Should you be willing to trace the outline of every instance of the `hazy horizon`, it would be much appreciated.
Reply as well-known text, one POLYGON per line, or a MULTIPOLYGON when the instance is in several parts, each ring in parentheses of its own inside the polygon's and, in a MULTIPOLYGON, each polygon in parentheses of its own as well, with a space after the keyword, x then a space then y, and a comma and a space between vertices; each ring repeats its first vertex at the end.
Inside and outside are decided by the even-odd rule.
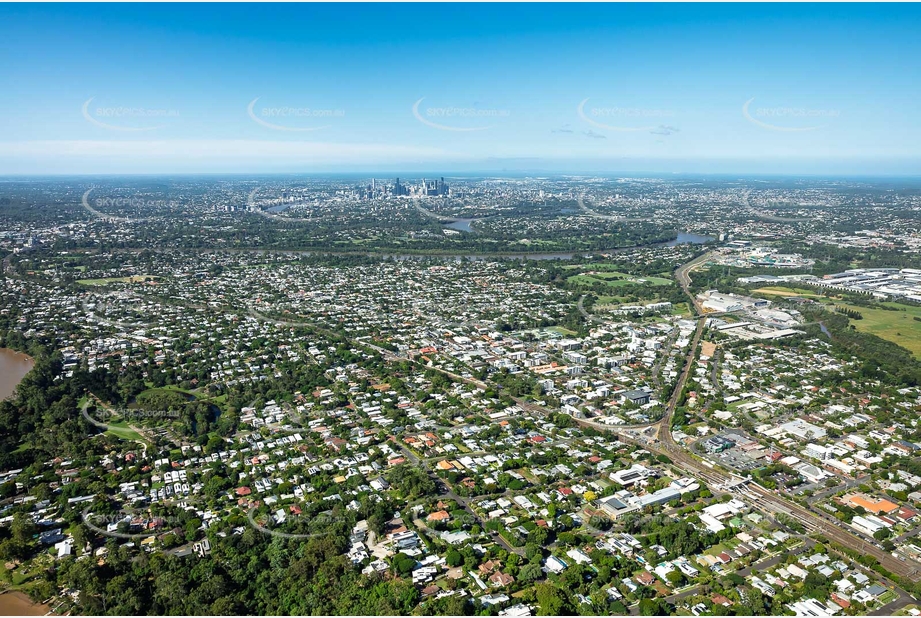
POLYGON ((0 174, 44 174, 347 172, 376 169, 389 173, 405 169, 545 173, 679 173, 900 175, 921 173, 921 129, 917 116, 920 45, 916 27, 921 10, 915 5, 655 5, 478 5, 476 11, 452 5, 232 5, 219 8, 199 5, 6 5, 0 6, 0 32, 9 61, 3 68, 6 96, 0 104, 0 174))

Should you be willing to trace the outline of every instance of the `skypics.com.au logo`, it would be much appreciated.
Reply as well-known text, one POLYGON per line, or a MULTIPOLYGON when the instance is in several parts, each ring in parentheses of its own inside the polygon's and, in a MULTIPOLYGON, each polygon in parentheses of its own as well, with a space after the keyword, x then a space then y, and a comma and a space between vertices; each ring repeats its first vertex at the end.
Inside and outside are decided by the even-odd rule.
POLYGON ((590 99, 585 97, 577 107, 577 114, 582 120, 591 125, 603 129, 619 132, 656 132, 662 130, 661 119, 676 117, 676 113, 672 110, 631 107, 606 107, 592 106, 586 110, 586 106, 590 99))
POLYGON ((95 416, 100 420, 112 419, 117 420, 138 420, 161 419, 175 420, 181 417, 180 412, 173 410, 153 410, 122 408, 115 408, 109 409, 103 408, 96 411, 95 416))
POLYGON ((267 535, 290 540, 314 538, 331 534, 330 526, 348 520, 325 513, 312 516, 304 515, 284 514, 283 510, 273 515, 264 515, 258 519, 256 513, 257 509, 254 507, 249 510, 247 514, 248 521, 251 527, 260 532, 267 535), (308 526, 309 532, 299 533, 286 532, 277 527, 298 523, 308 526))
POLYGON ((753 96, 742 105, 742 115, 751 123, 768 130, 782 132, 803 132, 814 131, 827 125, 827 120, 840 118, 841 114, 839 110, 831 109, 812 109, 808 108, 779 106, 775 107, 759 107, 752 110, 750 105, 756 100, 753 96))
POLYGON ((178 518, 170 516, 156 516, 147 514, 111 513, 90 513, 88 509, 82 512, 82 521, 88 528, 101 535, 125 540, 143 539, 163 534, 174 528, 183 526, 183 522, 178 518))
POLYGON ((155 130, 167 126, 161 122, 165 118, 176 118, 180 115, 178 110, 164 109, 154 109, 142 107, 110 106, 102 106, 90 107, 95 97, 90 97, 82 106, 81 111, 84 118, 93 125, 108 130, 126 132, 142 132, 155 130), (150 124, 159 120, 160 124, 150 124))
POLYGON ((307 121, 314 121, 318 119, 339 119, 344 118, 346 114, 345 110, 339 109, 329 109, 305 107, 262 107, 257 110, 255 106, 261 97, 257 97, 251 101, 247 107, 247 115, 257 124, 276 131, 303 132, 315 131, 327 128, 332 125, 326 124, 319 126, 300 126, 296 123, 307 121))
POLYGON ((476 105, 461 107, 455 106, 427 107, 421 110, 421 105, 426 97, 422 97, 415 102, 411 108, 413 116, 422 124, 442 131, 461 132, 471 132, 487 130, 493 127, 496 120, 505 119, 511 116, 511 112, 507 110, 491 108, 483 108, 476 105), (482 124, 488 122, 492 124, 482 124))
POLYGON ((96 198, 91 204, 90 195, 95 189, 91 187, 83 194, 81 202, 83 208, 95 217, 104 221, 125 223, 132 222, 141 222, 145 220, 140 214, 134 218, 109 214, 100 209, 134 210, 141 214, 147 210, 178 206, 178 202, 173 200, 156 200, 138 197, 110 197, 96 198))

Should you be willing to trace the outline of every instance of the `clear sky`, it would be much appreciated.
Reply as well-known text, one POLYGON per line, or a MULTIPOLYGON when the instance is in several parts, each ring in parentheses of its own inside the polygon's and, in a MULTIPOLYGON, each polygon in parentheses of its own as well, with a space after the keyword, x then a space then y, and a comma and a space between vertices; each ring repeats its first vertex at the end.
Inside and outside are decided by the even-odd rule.
POLYGON ((921 175, 921 5, 542 4, 128 5, 0 5, 0 11, 0 174, 392 171, 693 172, 921 175))

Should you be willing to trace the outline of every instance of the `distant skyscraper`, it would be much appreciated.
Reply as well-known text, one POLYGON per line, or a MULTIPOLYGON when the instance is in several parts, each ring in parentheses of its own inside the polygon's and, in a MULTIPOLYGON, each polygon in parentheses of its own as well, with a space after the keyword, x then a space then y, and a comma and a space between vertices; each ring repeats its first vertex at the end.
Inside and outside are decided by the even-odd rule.
POLYGON ((442 196, 447 194, 448 188, 444 181, 443 176, 439 179, 429 181, 423 178, 420 191, 422 196, 442 196))

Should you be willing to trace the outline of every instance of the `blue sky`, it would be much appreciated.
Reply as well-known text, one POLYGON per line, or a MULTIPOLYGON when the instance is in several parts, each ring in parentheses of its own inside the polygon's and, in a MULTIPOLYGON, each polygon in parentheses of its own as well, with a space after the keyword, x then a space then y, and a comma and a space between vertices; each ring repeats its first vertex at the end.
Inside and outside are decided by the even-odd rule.
POLYGON ((0 174, 389 171, 700 172, 811 174, 921 174, 921 120, 919 116, 921 7, 915 5, 805 4, 788 5, 406 4, 267 5, 7 5, 0 5, 0 174))

